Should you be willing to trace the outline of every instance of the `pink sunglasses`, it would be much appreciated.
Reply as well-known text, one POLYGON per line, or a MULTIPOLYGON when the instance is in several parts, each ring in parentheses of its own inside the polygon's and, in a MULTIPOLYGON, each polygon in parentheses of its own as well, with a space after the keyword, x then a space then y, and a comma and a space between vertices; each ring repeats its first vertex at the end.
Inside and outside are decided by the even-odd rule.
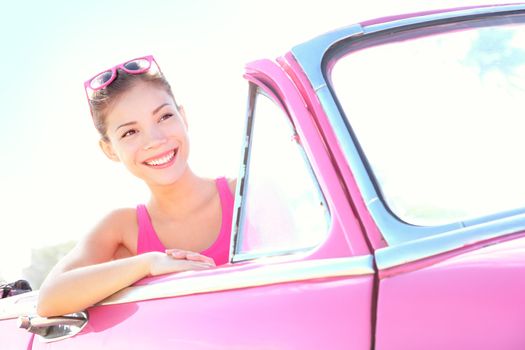
POLYGON ((157 72, 161 72, 159 67, 152 55, 136 58, 117 65, 96 75, 85 82, 84 86, 88 100, 92 98, 94 93, 95 92, 103 89, 112 83, 117 78, 117 70, 120 69, 129 74, 142 74, 149 71, 153 67, 157 72))

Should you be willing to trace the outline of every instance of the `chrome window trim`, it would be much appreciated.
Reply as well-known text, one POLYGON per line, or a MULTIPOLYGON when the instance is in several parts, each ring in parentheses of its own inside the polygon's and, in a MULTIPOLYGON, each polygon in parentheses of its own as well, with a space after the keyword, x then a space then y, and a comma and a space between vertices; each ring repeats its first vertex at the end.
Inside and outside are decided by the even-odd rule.
POLYGON ((351 257, 298 261, 271 264, 267 261, 262 264, 246 269, 247 265, 239 266, 223 267, 224 271, 218 271, 212 274, 208 271, 199 271, 181 272, 173 279, 149 285, 141 285, 128 287, 116 293, 96 305, 98 306, 128 303, 163 298, 176 297, 197 294, 226 291, 243 288, 257 287, 278 284, 328 278, 346 278, 375 274, 372 255, 351 257))
POLYGON ((378 271, 382 271, 416 261, 446 253, 480 242, 516 233, 525 231, 525 213, 496 220, 475 226, 466 227, 432 236, 422 238, 397 245, 383 248, 376 250, 375 254, 376 264, 378 271))
POLYGON ((308 247, 300 248, 292 250, 276 250, 248 253, 238 253, 232 258, 232 262, 241 262, 251 260, 268 258, 277 257, 281 257, 300 254, 305 253, 317 247, 316 245, 308 247))
POLYGON ((229 256, 229 262, 234 264, 235 254, 238 238, 241 219, 241 215, 243 204, 243 197, 244 197, 247 172, 246 164, 249 162, 249 148, 252 119, 250 117, 253 113, 253 109, 255 105, 256 88, 254 88, 254 84, 250 82, 249 84, 247 106, 244 131, 244 139, 241 146, 242 147, 240 159, 240 164, 236 188, 234 203, 234 209, 232 219, 232 223, 229 256))
MULTIPOLYGON (((336 102, 324 75, 323 68, 329 50, 344 40, 360 37, 401 28, 439 21, 443 23, 481 18, 488 15, 497 15, 525 11, 525 4, 520 5, 508 5, 484 7, 437 13, 428 15, 418 15, 414 17, 394 20, 387 22, 365 26, 355 25, 323 35, 303 44, 294 47, 291 51, 300 66, 310 81, 318 99, 327 116, 335 134, 341 146, 342 151, 348 161, 365 203, 375 223, 378 227, 389 246, 404 244, 415 240, 419 241, 426 237, 443 234, 449 231, 458 231, 468 225, 474 225, 472 231, 479 225, 502 215, 512 215, 515 211, 498 214, 466 221, 431 227, 416 226, 402 222, 393 215, 381 200, 355 142, 352 134, 336 102)), ((505 229, 496 235, 506 235, 505 229)))
MULTIPOLYGON (((243 215, 245 193, 249 175, 249 166, 251 158, 251 145, 254 115, 256 109, 257 99, 258 95, 263 95, 276 105, 283 112, 284 116, 288 116, 288 111, 282 109, 281 105, 274 100, 262 87, 270 89, 268 86, 261 86, 251 82, 249 86, 249 94, 244 136, 244 141, 242 146, 241 159, 242 160, 238 179, 241 179, 241 185, 237 186, 235 199, 232 232, 232 238, 230 244, 230 262, 235 263, 262 258, 289 255, 312 250, 319 246, 323 241, 318 242, 312 246, 279 250, 248 253, 236 253, 238 244, 240 243, 241 235, 240 228, 244 218, 243 215)), ((333 223, 331 211, 309 159, 303 147, 299 145, 302 158, 306 165, 309 175, 313 182, 321 201, 326 209, 326 239, 333 223)), ((288 123, 291 129, 296 133, 295 125, 288 119, 288 123)))
POLYGON ((525 4, 516 4, 512 5, 480 5, 481 7, 447 11, 433 14, 421 15, 417 15, 414 17, 406 18, 382 23, 374 24, 366 26, 366 33, 373 33, 390 29, 396 27, 404 27, 427 23, 435 21, 440 21, 453 19, 454 21, 458 20, 468 20, 473 19, 472 17, 478 18, 479 16, 483 16, 495 14, 502 14, 521 11, 525 9, 525 4))

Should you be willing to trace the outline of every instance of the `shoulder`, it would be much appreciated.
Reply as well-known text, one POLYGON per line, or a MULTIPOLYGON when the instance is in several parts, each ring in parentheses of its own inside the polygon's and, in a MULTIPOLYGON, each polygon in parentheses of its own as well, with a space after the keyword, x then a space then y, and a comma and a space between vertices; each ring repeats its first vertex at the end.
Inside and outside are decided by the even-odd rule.
POLYGON ((136 208, 120 208, 110 212, 104 217, 100 220, 99 225, 106 228, 111 229, 117 228, 123 224, 127 224, 136 223, 136 208))
POLYGON ((128 232, 135 232, 136 237, 136 230, 132 229, 133 225, 137 226, 135 218, 135 208, 127 208, 115 210, 105 215, 75 246, 55 267, 53 271, 66 271, 77 267, 91 265, 108 261, 114 259, 116 253, 124 246, 131 253, 133 246, 130 242, 130 238, 126 237, 128 232))
POLYGON ((86 238, 88 240, 103 241, 107 244, 114 245, 118 245, 122 244, 128 247, 130 241, 127 236, 132 233, 137 231, 138 227, 136 216, 136 208, 121 208, 112 211, 105 215, 96 225, 86 238))

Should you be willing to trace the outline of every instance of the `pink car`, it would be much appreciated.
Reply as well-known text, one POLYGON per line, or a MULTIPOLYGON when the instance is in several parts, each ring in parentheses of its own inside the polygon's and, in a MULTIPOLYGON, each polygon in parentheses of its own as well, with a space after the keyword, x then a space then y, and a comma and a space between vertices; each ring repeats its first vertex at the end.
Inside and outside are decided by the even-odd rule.
POLYGON ((438 11, 377 19, 333 31, 297 46, 277 60, 261 60, 247 64, 245 76, 249 83, 245 147, 236 196, 230 263, 210 270, 173 274, 140 281, 81 313, 50 318, 35 316, 36 291, 0 300, 0 349, 296 349, 525 349, 525 56, 525 5, 516 4, 438 11))

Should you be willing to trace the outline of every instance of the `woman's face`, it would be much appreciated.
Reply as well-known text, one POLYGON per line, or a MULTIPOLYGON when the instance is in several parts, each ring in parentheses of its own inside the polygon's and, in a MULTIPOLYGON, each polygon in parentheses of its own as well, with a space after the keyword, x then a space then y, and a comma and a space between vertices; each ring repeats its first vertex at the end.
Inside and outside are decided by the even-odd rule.
POLYGON ((110 142, 101 141, 101 146, 103 150, 110 159, 123 162, 130 172, 152 185, 165 185, 173 183, 182 175, 186 168, 189 151, 189 141, 187 131, 187 123, 182 109, 178 110, 172 97, 162 88, 147 82, 139 82, 130 89, 117 98, 106 117, 107 133, 110 142))

